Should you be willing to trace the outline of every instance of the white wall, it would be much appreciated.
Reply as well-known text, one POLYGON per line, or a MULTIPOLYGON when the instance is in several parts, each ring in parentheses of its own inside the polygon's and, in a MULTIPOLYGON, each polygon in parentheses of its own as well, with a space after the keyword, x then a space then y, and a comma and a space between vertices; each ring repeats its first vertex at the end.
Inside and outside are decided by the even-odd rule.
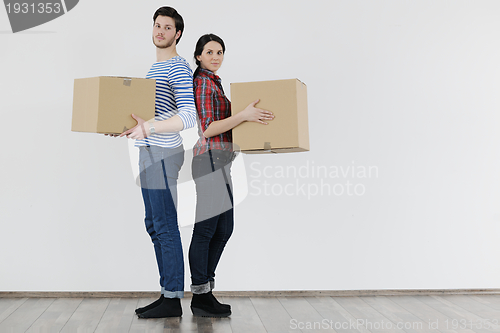
MULTIPOLYGON (((246 172, 234 174, 241 181, 247 179, 248 195, 236 208, 236 227, 218 268, 218 290, 306 290, 446 288, 499 288, 500 226, 500 135, 499 127, 500 89, 500 1, 387 0, 381 1, 296 1, 258 0, 245 3, 227 0, 205 1, 110 1, 82 0, 71 12, 51 22, 22 33, 11 34, 5 10, 0 9, 0 95, 2 155, 0 210, 0 291, 146 291, 159 289, 153 248, 143 226, 143 205, 139 189, 134 183, 127 139, 112 139, 100 135, 70 132, 73 79, 102 75, 145 76, 156 55, 151 40, 152 13, 161 5, 172 5, 185 17, 186 29, 177 51, 191 61, 195 42, 202 33, 214 32, 228 44, 225 62, 219 73, 229 94, 229 82, 299 77, 308 87, 311 152, 297 154, 244 156, 246 172), (327 188, 347 191, 348 181, 361 195, 328 195, 327 188), (278 173, 286 166, 302 173, 298 179, 278 173), (356 173, 334 178, 333 170, 355 168, 356 173), (329 174, 315 177, 312 172, 326 168, 329 174), (372 175, 357 174, 371 167, 372 175)), ((181 228, 185 253, 189 245, 192 225, 181 228)), ((189 270, 186 261, 186 291, 189 285, 189 270)))

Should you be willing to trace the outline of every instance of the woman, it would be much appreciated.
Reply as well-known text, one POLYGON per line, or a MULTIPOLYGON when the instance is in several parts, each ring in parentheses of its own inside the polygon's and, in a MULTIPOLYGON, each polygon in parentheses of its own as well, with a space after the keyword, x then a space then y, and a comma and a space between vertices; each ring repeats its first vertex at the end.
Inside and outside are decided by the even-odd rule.
POLYGON ((199 130, 200 138, 193 149, 194 155, 192 166, 192 171, 196 186, 197 194, 196 219, 189 251, 189 258, 192 282, 191 289, 193 296, 191 304, 191 310, 195 316, 226 317, 231 314, 231 306, 219 303, 212 293, 215 283, 215 270, 225 246, 233 230, 233 202, 230 169, 234 154, 232 144, 231 129, 243 122, 250 121, 266 124, 265 120, 272 120, 274 117, 271 112, 259 109, 255 107, 259 100, 254 101, 243 110, 231 117, 231 105, 224 93, 220 79, 216 74, 222 63, 225 51, 225 45, 221 38, 212 34, 201 36, 196 45, 194 56, 198 67, 195 72, 193 86, 196 106, 199 118, 199 130))

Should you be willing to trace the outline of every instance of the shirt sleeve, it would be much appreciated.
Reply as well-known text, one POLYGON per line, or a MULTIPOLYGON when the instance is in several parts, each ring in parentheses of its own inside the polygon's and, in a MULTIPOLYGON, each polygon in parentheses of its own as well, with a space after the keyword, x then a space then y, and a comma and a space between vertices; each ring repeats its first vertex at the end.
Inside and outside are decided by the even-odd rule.
POLYGON ((196 107, 200 121, 201 129, 204 133, 214 118, 214 106, 213 97, 214 91, 212 88, 210 80, 202 78, 204 79, 197 80, 197 84, 195 86, 195 95, 196 107))
POLYGON ((183 129, 193 128, 196 124, 196 111, 193 92, 193 79, 191 70, 187 64, 180 62, 173 66, 172 66, 169 72, 169 81, 174 93, 174 97, 178 112, 177 114, 181 119, 183 123, 183 129))

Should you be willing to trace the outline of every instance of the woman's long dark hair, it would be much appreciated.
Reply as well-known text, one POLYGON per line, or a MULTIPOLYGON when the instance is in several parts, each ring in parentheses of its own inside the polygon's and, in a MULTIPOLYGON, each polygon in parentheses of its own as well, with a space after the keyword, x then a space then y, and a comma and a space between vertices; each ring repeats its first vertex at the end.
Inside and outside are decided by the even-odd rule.
POLYGON ((193 80, 199 74, 200 66, 200 61, 196 57, 201 55, 206 44, 211 41, 214 41, 218 43, 222 46, 223 53, 225 53, 225 45, 222 39, 219 37, 213 34, 206 34, 202 36, 201 36, 196 44, 195 50, 194 53, 194 57, 197 67, 193 75, 193 80))

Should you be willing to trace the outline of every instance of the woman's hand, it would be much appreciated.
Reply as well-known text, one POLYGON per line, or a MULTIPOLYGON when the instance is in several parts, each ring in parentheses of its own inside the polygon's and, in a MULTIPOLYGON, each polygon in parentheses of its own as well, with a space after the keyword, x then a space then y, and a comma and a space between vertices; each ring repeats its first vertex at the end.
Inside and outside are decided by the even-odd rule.
POLYGON ((141 118, 132 114, 131 116, 137 121, 137 125, 130 129, 120 134, 119 137, 126 136, 131 139, 140 140, 144 139, 150 135, 149 123, 144 120, 141 118))
POLYGON ((260 109, 255 107, 255 105, 260 101, 259 99, 251 103, 241 112, 243 117, 244 121, 249 121, 256 122, 267 125, 267 123, 263 120, 271 120, 275 117, 274 116, 270 111, 260 109))

